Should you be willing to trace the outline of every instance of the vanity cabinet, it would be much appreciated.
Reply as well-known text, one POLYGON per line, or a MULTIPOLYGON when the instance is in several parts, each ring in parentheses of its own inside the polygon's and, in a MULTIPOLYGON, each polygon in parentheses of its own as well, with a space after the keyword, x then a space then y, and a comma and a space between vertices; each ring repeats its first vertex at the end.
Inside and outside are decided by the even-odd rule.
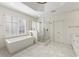
POLYGON ((73 37, 72 40, 72 45, 76 55, 79 56, 79 35, 74 34, 72 37, 73 37))

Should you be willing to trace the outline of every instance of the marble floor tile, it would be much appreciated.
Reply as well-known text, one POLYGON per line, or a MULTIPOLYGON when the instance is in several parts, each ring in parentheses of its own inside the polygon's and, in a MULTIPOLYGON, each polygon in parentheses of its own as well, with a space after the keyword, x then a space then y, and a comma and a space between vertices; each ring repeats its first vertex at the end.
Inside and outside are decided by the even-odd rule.
POLYGON ((18 52, 14 54, 10 54, 7 50, 6 48, 5 48, 1 50, 0 51, 0 57, 72 57, 76 56, 72 47, 72 46, 60 43, 56 42, 39 42, 33 45, 18 52))
POLYGON ((71 46, 69 45, 62 44, 62 43, 53 42, 51 43, 47 43, 49 44, 43 43, 39 43, 32 46, 26 49, 25 49, 22 51, 12 56, 15 57, 74 57, 75 55, 75 54, 71 46))

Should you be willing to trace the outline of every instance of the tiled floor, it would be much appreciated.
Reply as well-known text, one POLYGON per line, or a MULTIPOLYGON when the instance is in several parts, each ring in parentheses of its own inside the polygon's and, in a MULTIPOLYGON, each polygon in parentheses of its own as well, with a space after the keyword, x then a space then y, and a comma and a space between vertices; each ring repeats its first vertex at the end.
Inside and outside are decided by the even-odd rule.
POLYGON ((10 57, 11 55, 11 53, 10 55, 6 48, 2 48, 1 50, 0 48, 0 57, 10 57))
MULTIPOLYGON (((70 57, 74 57, 75 55, 75 54, 71 46, 62 44, 61 43, 53 42, 49 43, 51 42, 47 43, 49 44, 45 43, 39 43, 25 49, 11 56, 15 57, 67 57, 65 56, 70 57)), ((0 55, 1 56, 10 56, 12 55, 10 54, 5 51, 2 52, 1 50, 0 55)))

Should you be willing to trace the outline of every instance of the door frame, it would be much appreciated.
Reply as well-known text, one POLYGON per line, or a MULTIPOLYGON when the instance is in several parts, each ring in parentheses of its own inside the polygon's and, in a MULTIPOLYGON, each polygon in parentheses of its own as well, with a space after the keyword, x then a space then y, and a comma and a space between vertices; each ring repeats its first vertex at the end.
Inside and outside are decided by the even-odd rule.
MULTIPOLYGON (((55 41, 55 22, 61 22, 61 21, 65 23, 64 20, 55 20, 53 21, 53 40, 54 40, 54 42, 57 42, 55 41)), ((63 29, 64 30, 64 33, 63 33, 64 34, 64 40, 66 40, 66 37, 65 36, 66 33, 65 32, 66 31, 65 24, 62 25, 64 26, 64 29, 63 29)), ((65 42, 59 42, 59 43, 65 43, 65 42)), ((58 42, 58 41, 57 41, 58 42)))

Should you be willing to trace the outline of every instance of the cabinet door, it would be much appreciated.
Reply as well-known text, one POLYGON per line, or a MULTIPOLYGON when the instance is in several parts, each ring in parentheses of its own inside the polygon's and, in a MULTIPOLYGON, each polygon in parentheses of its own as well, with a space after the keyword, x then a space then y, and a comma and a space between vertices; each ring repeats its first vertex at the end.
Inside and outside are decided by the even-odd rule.
POLYGON ((63 42, 64 43, 65 42, 64 33, 64 21, 55 21, 54 24, 54 40, 58 42, 63 42))
POLYGON ((72 45, 76 55, 79 56, 79 37, 75 36, 73 36, 72 40, 73 38, 72 43, 72 45))

